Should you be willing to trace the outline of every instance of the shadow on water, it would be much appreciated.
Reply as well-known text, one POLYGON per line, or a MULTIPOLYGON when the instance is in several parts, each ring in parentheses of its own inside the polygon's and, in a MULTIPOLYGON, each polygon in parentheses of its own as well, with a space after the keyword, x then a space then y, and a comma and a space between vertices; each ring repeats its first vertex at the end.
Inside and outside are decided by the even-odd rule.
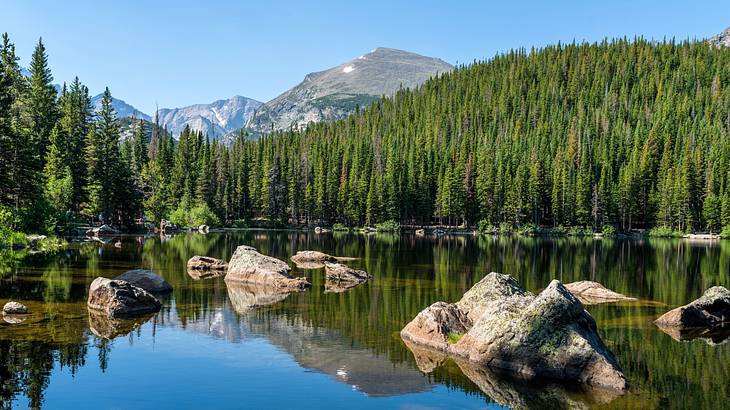
POLYGON ((44 392, 55 377, 74 375, 95 354, 100 373, 113 364, 111 339, 153 337, 141 330, 150 327, 207 335, 233 344, 260 339, 288 354, 302 368, 323 374, 372 398, 431 392, 438 386, 445 386, 451 394, 466 394, 478 403, 495 403, 511 407, 661 407, 716 408, 730 395, 730 343, 719 344, 729 335, 676 335, 662 333, 651 321, 670 308, 692 301, 711 285, 730 285, 730 243, 696 244, 678 240, 632 241, 490 237, 419 237, 408 235, 318 234, 286 231, 240 231, 225 234, 179 235, 168 239, 124 237, 120 248, 110 244, 75 244, 67 251, 54 256, 33 255, 21 260, 5 257, 0 268, 0 304, 12 299, 26 303, 33 313, 17 325, 0 320, 0 399, 6 408, 23 396, 31 408, 43 406, 44 392), (410 351, 397 336, 401 328, 425 307, 438 300, 454 301, 491 270, 514 275, 529 290, 538 291, 556 277, 564 282, 592 280, 642 301, 589 306, 605 344, 617 356, 632 386, 631 394, 621 397, 555 384, 534 385, 506 379, 467 364, 410 351), (296 270, 294 276, 307 276, 314 286, 310 291, 292 294, 267 293, 249 286, 227 286, 221 277, 195 281, 186 274, 186 260, 196 254, 228 260, 239 244, 254 245, 260 252, 286 260, 298 250, 319 250, 338 256, 355 257, 346 263, 374 275, 372 281, 341 293, 324 293, 324 270, 296 270), (89 314, 85 307, 88 285, 97 276, 111 277, 140 265, 160 273, 175 287, 159 314, 130 321, 112 321, 89 314), (65 374, 54 374, 55 365, 66 370, 65 374))

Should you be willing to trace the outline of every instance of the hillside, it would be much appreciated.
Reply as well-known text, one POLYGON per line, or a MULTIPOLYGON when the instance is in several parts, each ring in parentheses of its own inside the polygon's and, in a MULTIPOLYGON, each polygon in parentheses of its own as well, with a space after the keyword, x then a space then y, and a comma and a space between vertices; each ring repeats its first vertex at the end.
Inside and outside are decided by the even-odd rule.
POLYGON ((450 71, 453 67, 441 60, 399 50, 386 48, 377 48, 371 52, 327 70, 308 74, 301 83, 260 107, 246 125, 249 130, 258 133, 286 129, 292 126, 303 126, 310 122, 316 122, 343 118, 355 110, 357 106, 364 107, 383 96, 390 96, 400 88, 412 88, 418 86, 431 77, 450 71))

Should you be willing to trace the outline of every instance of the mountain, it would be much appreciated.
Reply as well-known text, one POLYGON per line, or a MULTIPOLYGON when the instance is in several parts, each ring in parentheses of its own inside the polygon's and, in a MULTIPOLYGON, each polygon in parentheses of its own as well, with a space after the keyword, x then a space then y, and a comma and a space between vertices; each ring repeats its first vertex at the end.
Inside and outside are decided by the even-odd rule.
POLYGON ((439 59, 390 48, 377 48, 371 52, 327 70, 308 74, 301 83, 260 107, 246 125, 249 130, 258 133, 289 128, 291 126, 303 126, 310 122, 344 118, 355 110, 355 106, 365 106, 384 95, 388 96, 394 94, 400 87, 411 88, 418 86, 433 76, 452 70, 453 66, 439 59))
POLYGON ((715 36, 714 36, 707 40, 712 44, 713 44, 719 47, 726 47, 730 46, 730 26, 727 29, 715 36))
POLYGON ((225 100, 218 100, 208 104, 198 104, 180 108, 168 109, 159 109, 159 116, 160 125, 166 127, 174 136, 178 136, 187 124, 194 130, 199 130, 213 137, 221 137, 231 132, 243 128, 254 112, 262 103, 252 99, 240 96, 235 96, 225 100))
MULTIPOLYGON (((140 111, 133 106, 120 99, 112 97, 112 106, 114 109, 118 118, 134 117, 138 119, 143 119, 147 121, 151 120, 150 116, 140 111)), ((94 111, 99 111, 101 107, 101 101, 104 94, 99 94, 91 98, 92 108, 93 106, 94 111)))

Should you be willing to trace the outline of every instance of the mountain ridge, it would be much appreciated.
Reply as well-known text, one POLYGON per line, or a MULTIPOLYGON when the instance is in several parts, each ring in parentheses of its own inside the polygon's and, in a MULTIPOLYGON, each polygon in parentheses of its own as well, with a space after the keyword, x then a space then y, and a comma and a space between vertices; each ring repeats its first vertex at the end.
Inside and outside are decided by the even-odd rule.
POLYGON ((272 129, 277 130, 285 129, 292 126, 301 127, 310 122, 340 119, 353 112, 356 106, 364 106, 381 97, 394 94, 398 89, 416 87, 432 77, 452 70, 453 66, 439 59, 392 48, 378 47, 370 52, 328 69, 307 74, 301 82, 260 107, 246 125, 247 129, 255 133, 263 133, 272 129))

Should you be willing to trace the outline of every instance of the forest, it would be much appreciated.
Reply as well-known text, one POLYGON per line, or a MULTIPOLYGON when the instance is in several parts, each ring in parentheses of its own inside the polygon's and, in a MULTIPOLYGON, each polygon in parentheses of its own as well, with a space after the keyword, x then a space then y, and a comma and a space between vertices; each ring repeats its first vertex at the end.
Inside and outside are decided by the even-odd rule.
POLYGON ((98 112, 92 110, 88 90, 77 78, 56 92, 44 44, 39 40, 29 66, 30 76, 23 76, 12 42, 5 33, 0 50, 0 223, 15 230, 45 232, 57 230, 70 221, 103 221, 130 230, 142 220, 156 222, 164 218, 186 227, 201 223, 240 227, 262 219, 273 225, 314 224, 372 225, 391 220, 407 225, 443 225, 487 228, 576 227, 592 231, 660 228, 678 232, 718 232, 730 222, 730 50, 695 41, 648 41, 641 38, 555 45, 533 50, 518 49, 469 64, 430 80, 415 90, 405 89, 359 110, 342 121, 319 123, 249 139, 244 129, 232 137, 220 138, 187 129, 176 139, 157 124, 115 117, 108 88, 98 112), (130 123, 128 136, 122 137, 123 122, 130 123))

